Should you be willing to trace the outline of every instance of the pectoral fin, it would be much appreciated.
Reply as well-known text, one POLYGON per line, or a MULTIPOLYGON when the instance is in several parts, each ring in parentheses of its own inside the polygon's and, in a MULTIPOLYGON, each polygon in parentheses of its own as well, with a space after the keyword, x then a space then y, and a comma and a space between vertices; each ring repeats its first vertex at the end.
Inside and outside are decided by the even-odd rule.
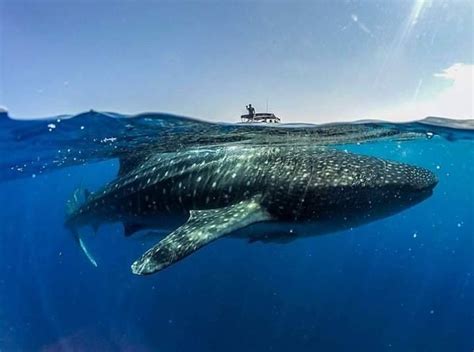
POLYGON ((140 275, 152 274, 184 258, 203 246, 238 229, 245 227, 253 223, 267 220, 271 220, 269 214, 264 210, 256 199, 250 199, 224 208, 208 210, 199 210, 190 212, 190 217, 186 223, 170 234, 149 250, 139 259, 132 264, 132 273, 140 275))

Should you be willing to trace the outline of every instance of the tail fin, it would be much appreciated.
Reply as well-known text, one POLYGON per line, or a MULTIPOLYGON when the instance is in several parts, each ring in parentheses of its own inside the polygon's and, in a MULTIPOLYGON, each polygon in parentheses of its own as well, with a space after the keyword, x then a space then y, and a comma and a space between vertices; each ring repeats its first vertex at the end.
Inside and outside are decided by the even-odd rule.
MULTIPOLYGON (((66 211, 69 217, 76 212, 81 206, 83 204, 87 201, 90 196, 90 192, 82 187, 78 187, 73 193, 72 197, 67 201, 66 206, 66 211)), ((96 261, 86 247, 79 230, 73 226, 71 226, 71 230, 73 234, 75 240, 85 255, 92 265, 96 267, 98 266, 96 261)))
POLYGON ((73 231, 73 234, 76 241, 80 247, 82 251, 93 266, 97 267, 98 266, 96 261, 89 251, 88 250, 83 241, 79 232, 77 231, 73 231))

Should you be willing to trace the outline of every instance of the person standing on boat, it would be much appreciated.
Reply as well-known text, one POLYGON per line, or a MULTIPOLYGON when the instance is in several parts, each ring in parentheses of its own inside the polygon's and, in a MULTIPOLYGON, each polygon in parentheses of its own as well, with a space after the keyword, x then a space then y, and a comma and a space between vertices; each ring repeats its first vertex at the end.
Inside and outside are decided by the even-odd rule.
POLYGON ((254 120, 255 114, 255 108, 251 105, 253 104, 250 104, 247 106, 246 107, 249 113, 249 118, 252 120, 254 120))

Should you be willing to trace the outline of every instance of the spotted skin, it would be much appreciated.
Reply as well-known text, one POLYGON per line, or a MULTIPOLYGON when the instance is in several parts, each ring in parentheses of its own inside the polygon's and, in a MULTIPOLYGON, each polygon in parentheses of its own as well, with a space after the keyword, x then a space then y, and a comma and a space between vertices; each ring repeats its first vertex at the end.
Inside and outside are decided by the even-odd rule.
MULTIPOLYGON (((196 212, 231 207, 258 197, 258 212, 266 212, 267 218, 253 219, 254 223, 264 221, 291 225, 311 222, 325 225, 321 233, 362 224, 398 212, 428 197, 437 182, 436 176, 428 170, 413 166, 321 147, 263 146, 223 146, 210 148, 196 148, 177 152, 152 155, 99 191, 90 196, 87 202, 70 215, 66 223, 72 227, 118 221, 141 224, 145 227, 172 230, 184 224, 193 210, 190 223, 196 223, 196 212)), ((237 231, 249 225, 244 217, 237 225, 231 228, 237 231)), ((179 236, 172 232, 173 237, 165 239, 168 243, 174 243, 179 236)), ((272 233, 264 235, 272 239, 272 233)))

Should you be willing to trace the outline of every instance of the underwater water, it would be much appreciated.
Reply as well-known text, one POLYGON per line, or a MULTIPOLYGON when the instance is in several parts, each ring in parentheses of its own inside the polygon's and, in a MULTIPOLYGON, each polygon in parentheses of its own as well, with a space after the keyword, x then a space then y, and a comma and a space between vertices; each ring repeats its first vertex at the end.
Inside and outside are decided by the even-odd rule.
POLYGON ((474 131, 464 124, 435 119, 407 124, 373 122, 327 125, 257 126, 209 123, 162 114, 148 114, 131 117, 117 114, 90 112, 75 116, 61 116, 39 121, 16 121, 0 115, 0 219, 1 227, 0 258, 0 351, 425 351, 472 351, 474 346, 474 131), (65 225, 67 201, 79 186, 96 191, 117 177, 119 159, 127 155, 155 154, 193 148, 246 145, 253 148, 278 144, 297 146, 316 145, 425 167, 435 173, 439 181, 431 197, 395 215, 333 234, 303 238, 287 243, 266 243, 224 238, 203 248, 169 268, 151 276, 136 276, 131 273, 130 264, 159 239, 133 235, 125 238, 121 223, 106 224, 87 236, 88 247, 98 260, 98 268, 89 264, 65 225))

